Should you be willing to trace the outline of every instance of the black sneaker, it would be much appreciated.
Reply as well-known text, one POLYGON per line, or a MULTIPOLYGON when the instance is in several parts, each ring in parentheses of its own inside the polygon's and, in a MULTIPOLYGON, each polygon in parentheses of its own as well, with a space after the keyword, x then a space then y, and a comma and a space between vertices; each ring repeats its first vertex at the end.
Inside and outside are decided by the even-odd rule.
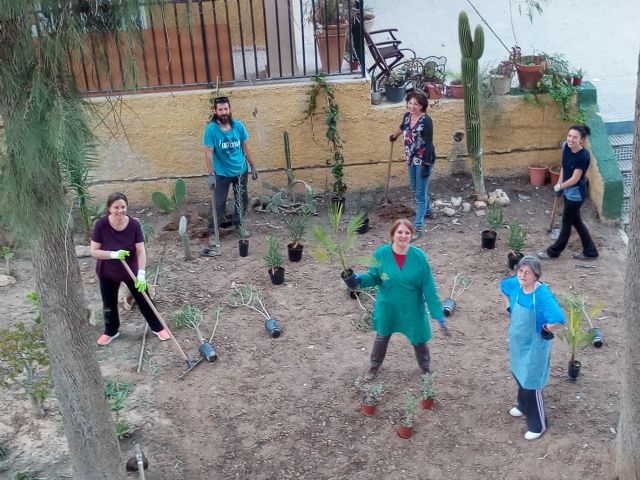
POLYGON ((579 260, 596 260, 598 257, 598 255, 594 256, 588 256, 582 253, 574 253, 572 256, 572 258, 579 260))
POLYGON ((378 371, 380 367, 378 366, 371 366, 367 372, 365 373, 363 377, 365 381, 371 381, 375 379, 377 375, 378 371))

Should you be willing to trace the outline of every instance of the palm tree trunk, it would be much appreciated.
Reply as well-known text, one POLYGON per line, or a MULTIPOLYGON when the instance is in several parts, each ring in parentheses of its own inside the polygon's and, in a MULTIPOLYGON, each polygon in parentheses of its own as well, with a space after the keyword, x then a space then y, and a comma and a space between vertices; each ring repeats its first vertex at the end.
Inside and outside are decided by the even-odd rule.
POLYGON ((640 343, 640 222, 639 214, 640 204, 640 172, 638 166, 640 159, 640 55, 639 64, 635 111, 635 125, 632 164, 631 196, 628 255, 625 283, 624 300, 625 311, 622 340, 622 387, 618 438, 617 439, 616 471, 618 480, 640 480, 640 419, 640 351, 638 347, 640 343))
POLYGON ((41 313, 44 324, 44 333, 49 352, 52 379, 68 444, 74 479, 109 480, 125 480, 125 473, 112 418, 106 400, 103 381, 91 342, 87 334, 88 320, 79 268, 73 244, 68 232, 58 230, 54 227, 44 226, 41 236, 36 243, 33 256, 37 291, 39 295, 41 313))

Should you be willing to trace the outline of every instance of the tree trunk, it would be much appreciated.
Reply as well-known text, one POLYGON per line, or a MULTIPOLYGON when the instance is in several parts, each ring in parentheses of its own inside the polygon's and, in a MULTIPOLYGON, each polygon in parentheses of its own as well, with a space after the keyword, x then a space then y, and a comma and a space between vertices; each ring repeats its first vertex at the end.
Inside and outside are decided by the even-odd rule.
POLYGON ((629 243, 627 251, 628 257, 625 282, 624 300, 625 312, 622 339, 622 362, 623 372, 617 445, 616 472, 620 480, 640 480, 640 409, 640 351, 637 347, 640 343, 640 286, 640 172, 638 166, 640 159, 640 55, 635 110, 635 126, 632 163, 630 222, 628 229, 629 243))
POLYGON ((52 380, 61 413, 71 461, 73 478, 77 480, 122 480, 126 479, 113 422, 105 397, 103 380, 90 340, 87 336, 88 323, 79 268, 73 244, 67 232, 46 225, 34 248, 33 257, 37 290, 39 295, 41 314, 44 324, 44 335, 49 350, 52 380))

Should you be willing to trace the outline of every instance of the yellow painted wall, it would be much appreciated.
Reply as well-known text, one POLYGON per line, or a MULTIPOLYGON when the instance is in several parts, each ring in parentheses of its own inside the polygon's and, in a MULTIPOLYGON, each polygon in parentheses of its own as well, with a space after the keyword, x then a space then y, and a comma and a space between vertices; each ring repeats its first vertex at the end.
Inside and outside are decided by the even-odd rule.
MULTIPOLYGON (((115 190, 124 190, 134 204, 149 204, 151 192, 159 188, 169 193, 174 178, 181 177, 187 179, 190 197, 204 198, 209 194, 206 189, 204 155, 200 148, 203 130, 210 111, 210 90, 149 94, 123 97, 126 107, 115 106, 119 116, 108 112, 109 105, 102 99, 92 99, 104 113, 105 125, 96 125, 96 131, 102 142, 99 167, 95 173, 97 184, 91 188, 94 195, 102 197, 115 190)), ((331 187, 332 179, 326 163, 330 158, 325 137, 324 115, 318 115, 312 122, 304 117, 311 81, 225 90, 221 92, 230 96, 233 115, 244 122, 250 133, 249 145, 254 159, 262 172, 261 179, 286 186, 282 133, 288 130, 293 165, 297 178, 309 182, 320 191, 331 187)), ((485 176, 527 175, 526 167, 531 164, 548 165, 560 162, 559 144, 565 135, 565 126, 553 101, 542 107, 527 104, 522 97, 505 96, 485 112, 483 123, 485 176)), ((388 137, 397 127, 405 110, 404 104, 371 106, 369 102, 369 86, 365 80, 346 80, 334 83, 340 111, 340 131, 344 140, 345 178, 350 190, 385 183, 390 147, 388 137)), ((461 149, 462 159, 451 161, 454 143, 453 136, 457 131, 464 132, 463 102, 459 100, 441 100, 427 110, 434 122, 434 141, 438 156, 434 176, 449 174, 455 168, 469 168, 464 141, 461 149)), ((401 142, 396 142, 393 153, 392 185, 406 185, 406 176, 401 142)), ((260 183, 250 182, 251 193, 255 195, 262 190, 260 183)))

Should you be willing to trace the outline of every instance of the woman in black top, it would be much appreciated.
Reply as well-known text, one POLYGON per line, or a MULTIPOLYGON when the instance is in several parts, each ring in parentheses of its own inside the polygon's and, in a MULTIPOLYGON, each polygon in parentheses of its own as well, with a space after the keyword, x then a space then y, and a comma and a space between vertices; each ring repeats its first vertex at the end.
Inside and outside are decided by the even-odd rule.
POLYGON ((562 166, 558 183, 554 187, 555 194, 564 196, 564 207, 560 234, 556 242, 545 250, 538 253, 538 257, 545 259, 558 257, 566 247, 571 233, 572 225, 580 236, 583 248, 582 253, 573 253, 573 258, 581 260, 595 259, 599 255, 596 246, 580 216, 580 209, 586 198, 586 173, 590 163, 590 153, 584 146, 584 142, 590 131, 589 127, 582 125, 573 125, 569 129, 563 149, 562 166))

